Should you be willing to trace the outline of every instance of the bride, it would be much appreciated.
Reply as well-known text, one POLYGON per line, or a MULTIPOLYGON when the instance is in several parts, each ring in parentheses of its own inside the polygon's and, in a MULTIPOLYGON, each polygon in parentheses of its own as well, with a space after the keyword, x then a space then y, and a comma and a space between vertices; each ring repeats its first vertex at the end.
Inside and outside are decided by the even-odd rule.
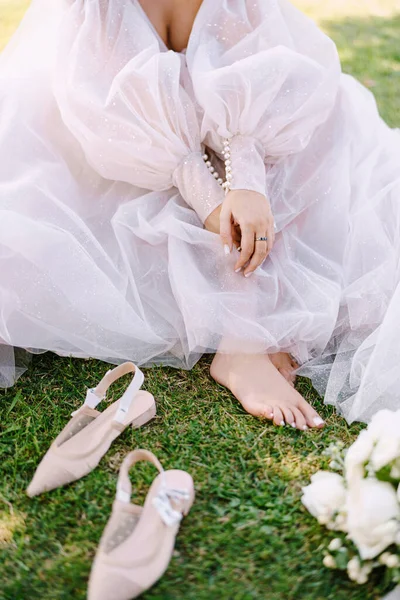
POLYGON ((399 347, 400 300, 400 136, 380 119, 372 95, 351 77, 342 74, 335 44, 285 0, 33 0, 25 19, 0 59, 0 384, 10 386, 21 372, 14 348, 96 358, 115 363, 130 359, 145 365, 160 364, 191 368, 203 353, 214 353, 211 377, 231 390, 249 413, 298 428, 323 427, 323 420, 293 387, 294 371, 312 378, 313 384, 349 421, 369 419, 380 407, 398 408, 400 397, 399 347))

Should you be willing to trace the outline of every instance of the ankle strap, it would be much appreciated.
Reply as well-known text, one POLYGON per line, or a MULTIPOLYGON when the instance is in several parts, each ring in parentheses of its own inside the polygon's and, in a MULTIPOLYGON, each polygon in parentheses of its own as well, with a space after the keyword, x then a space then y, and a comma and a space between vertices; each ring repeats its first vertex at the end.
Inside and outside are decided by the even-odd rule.
POLYGON ((159 514, 165 525, 169 527, 173 527, 178 526, 187 510, 185 507, 190 499, 190 493, 188 489, 175 489, 169 487, 166 478, 166 473, 161 464, 154 454, 146 450, 138 449, 128 454, 121 466, 118 480, 117 489, 116 500, 125 504, 130 504, 132 490, 132 486, 129 477, 129 469, 135 464, 140 461, 146 461, 152 463, 159 471, 161 479, 161 484, 158 489, 158 493, 152 498, 152 504, 159 514))
POLYGON ((120 399, 117 412, 114 421, 123 425, 127 413, 137 393, 143 385, 144 379, 144 375, 138 367, 131 362, 126 362, 110 370, 109 370, 96 387, 88 390, 84 404, 84 406, 88 406, 93 409, 97 407, 100 402, 106 398, 107 391, 112 384, 120 378, 129 373, 134 373, 134 377, 126 390, 120 399))
POLYGON ((124 503, 129 503, 131 499, 132 489, 132 485, 129 476, 129 469, 138 462, 144 461, 152 463, 160 473, 165 472, 160 462, 154 454, 149 451, 141 449, 137 449, 129 453, 125 458, 121 466, 118 479, 116 499, 124 503))

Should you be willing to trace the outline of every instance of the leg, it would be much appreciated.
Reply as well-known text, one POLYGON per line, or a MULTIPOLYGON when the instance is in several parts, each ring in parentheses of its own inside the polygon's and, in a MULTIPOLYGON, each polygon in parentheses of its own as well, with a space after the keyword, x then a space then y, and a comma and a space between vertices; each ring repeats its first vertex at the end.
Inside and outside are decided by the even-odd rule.
POLYGON ((260 354, 234 354, 216 353, 211 368, 211 375, 217 382, 228 388, 241 403, 244 409, 252 415, 273 420, 276 425, 282 425, 286 423, 298 429, 321 428, 325 424, 319 415, 285 379, 271 361, 268 355, 260 354))

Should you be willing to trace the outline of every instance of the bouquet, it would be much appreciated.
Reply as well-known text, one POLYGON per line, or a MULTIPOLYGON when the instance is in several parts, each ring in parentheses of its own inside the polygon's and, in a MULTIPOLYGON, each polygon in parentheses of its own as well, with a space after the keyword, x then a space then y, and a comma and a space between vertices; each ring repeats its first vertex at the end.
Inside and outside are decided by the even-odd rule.
POLYGON ((307 509, 323 526, 335 533, 329 543, 323 549, 324 556, 323 563, 327 568, 346 570, 350 579, 359 584, 365 584, 374 569, 383 567, 388 582, 400 583, 400 411, 382 410, 374 416, 367 429, 362 431, 355 443, 346 451, 343 444, 339 443, 332 446, 325 452, 331 459, 330 468, 337 472, 319 471, 311 479, 311 484, 303 489, 302 502, 307 509))

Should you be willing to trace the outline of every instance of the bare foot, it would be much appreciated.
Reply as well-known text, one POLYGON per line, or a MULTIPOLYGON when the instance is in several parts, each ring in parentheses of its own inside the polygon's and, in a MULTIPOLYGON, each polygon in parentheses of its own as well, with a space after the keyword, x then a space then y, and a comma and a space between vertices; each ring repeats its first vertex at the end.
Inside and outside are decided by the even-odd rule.
POLYGON ((296 376, 293 372, 300 367, 299 366, 289 353, 281 352, 269 355, 270 360, 275 367, 288 382, 293 386, 294 386, 296 380, 296 376))
POLYGON ((229 389, 240 402, 245 410, 252 415, 269 419, 277 425, 283 425, 288 424, 303 431, 309 428, 320 428, 324 426, 324 422, 318 414, 284 378, 272 363, 268 355, 258 354, 231 355, 216 353, 210 369, 211 375, 216 381, 229 389))

